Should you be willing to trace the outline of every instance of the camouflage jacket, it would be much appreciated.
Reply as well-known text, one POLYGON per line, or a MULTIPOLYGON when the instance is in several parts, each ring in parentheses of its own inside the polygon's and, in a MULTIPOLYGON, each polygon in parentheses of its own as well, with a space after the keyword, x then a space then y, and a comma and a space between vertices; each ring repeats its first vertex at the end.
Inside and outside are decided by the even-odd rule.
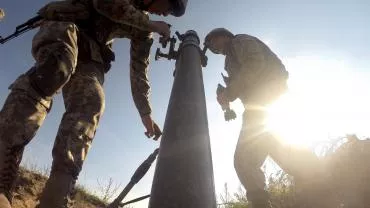
POLYGON ((283 78, 286 80, 288 73, 279 58, 261 41, 255 37, 249 35, 241 34, 235 36, 232 40, 225 52, 226 56, 225 63, 225 69, 229 75, 227 86, 225 90, 225 94, 229 101, 233 101, 237 98, 243 100, 247 99, 251 91, 253 91, 267 80, 271 80, 272 77, 283 78))
MULTIPOLYGON (((86 0, 91 2, 96 12, 91 23, 89 32, 99 44, 111 49, 111 44, 115 38, 127 38, 131 39, 131 43, 130 54, 131 58, 130 63, 130 72, 131 90, 135 104, 141 116, 143 116, 151 113, 151 108, 149 100, 150 86, 148 79, 148 70, 150 49, 153 42, 152 35, 148 28, 149 24, 149 17, 147 13, 140 10, 138 4, 139 0, 86 0)), ((100 51, 91 49, 93 59, 97 61, 101 60, 98 54, 94 54, 94 51, 100 51)), ((89 47, 94 47, 92 43, 89 47)))

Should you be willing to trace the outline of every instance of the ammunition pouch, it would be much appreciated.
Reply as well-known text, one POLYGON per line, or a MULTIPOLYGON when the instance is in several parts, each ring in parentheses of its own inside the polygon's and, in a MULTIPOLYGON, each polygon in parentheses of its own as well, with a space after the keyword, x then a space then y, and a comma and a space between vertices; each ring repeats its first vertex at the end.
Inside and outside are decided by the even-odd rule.
POLYGON ((49 3, 43 7, 38 11, 38 14, 44 18, 44 19, 52 21, 61 21, 72 22, 76 23, 81 21, 88 20, 90 16, 90 14, 88 6, 82 3, 75 0, 67 0, 65 1, 54 1, 49 3))
POLYGON ((81 61, 91 61, 91 60, 104 65, 104 71, 105 73, 109 71, 111 67, 111 62, 115 60, 115 55, 111 48, 111 45, 105 45, 101 44, 89 35, 84 31, 81 31, 79 38, 78 44, 79 52, 78 59, 81 61))

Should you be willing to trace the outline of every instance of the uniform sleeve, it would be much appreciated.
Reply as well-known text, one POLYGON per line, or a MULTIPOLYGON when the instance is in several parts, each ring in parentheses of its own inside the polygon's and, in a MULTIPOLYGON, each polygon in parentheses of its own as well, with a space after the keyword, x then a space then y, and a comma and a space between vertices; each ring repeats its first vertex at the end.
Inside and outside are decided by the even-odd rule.
POLYGON ((250 37, 246 37, 242 36, 240 37, 236 36, 231 44, 230 51, 230 56, 234 56, 231 59, 237 62, 235 65, 239 66, 235 73, 230 78, 230 82, 225 90, 225 95, 229 101, 233 101, 239 97, 241 91, 245 90, 246 84, 249 80, 249 74, 256 70, 260 69, 264 63, 262 50, 260 44, 254 39, 250 37))
POLYGON ((137 28, 141 30, 149 31, 149 18, 148 14, 147 14, 142 11, 137 9, 127 0, 93 0, 93 5, 96 11, 102 15, 106 17, 112 21, 117 23, 129 25, 133 27, 137 28))
POLYGON ((148 78, 148 70, 150 50, 153 42, 152 38, 151 33, 141 32, 132 36, 131 41, 131 46, 130 53, 131 57, 130 66, 130 74, 131 88, 133 99, 141 117, 147 115, 151 113, 151 107, 149 99, 150 89, 150 84, 148 78))

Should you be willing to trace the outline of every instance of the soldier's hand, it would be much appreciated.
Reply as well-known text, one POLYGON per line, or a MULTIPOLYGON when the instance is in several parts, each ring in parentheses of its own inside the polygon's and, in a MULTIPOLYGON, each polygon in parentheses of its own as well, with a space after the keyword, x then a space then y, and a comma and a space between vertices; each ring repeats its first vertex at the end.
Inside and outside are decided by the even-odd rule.
POLYGON ((146 129, 145 135, 149 138, 153 138, 155 141, 159 139, 159 138, 162 134, 162 132, 158 125, 153 121, 151 116, 150 115, 146 115, 142 117, 142 121, 146 129))
POLYGON ((168 40, 170 37, 170 33, 171 33, 169 25, 165 22, 161 21, 150 21, 149 26, 152 32, 155 32, 159 34, 163 37, 164 40, 168 40))

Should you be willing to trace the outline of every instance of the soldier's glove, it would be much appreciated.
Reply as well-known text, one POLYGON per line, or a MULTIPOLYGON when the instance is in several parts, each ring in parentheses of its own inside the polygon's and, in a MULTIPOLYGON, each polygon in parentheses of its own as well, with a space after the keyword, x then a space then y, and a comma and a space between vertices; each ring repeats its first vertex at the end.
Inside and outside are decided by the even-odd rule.
POLYGON ((236 113, 231 109, 230 108, 229 103, 224 96, 225 87, 224 87, 220 84, 219 83, 216 91, 217 97, 217 99, 221 107, 224 112, 224 117, 225 121, 227 121, 234 120, 236 117, 236 113))
POLYGON ((224 112, 224 117, 225 121, 228 121, 236 119, 236 115, 235 111, 229 108, 227 108, 224 112))

